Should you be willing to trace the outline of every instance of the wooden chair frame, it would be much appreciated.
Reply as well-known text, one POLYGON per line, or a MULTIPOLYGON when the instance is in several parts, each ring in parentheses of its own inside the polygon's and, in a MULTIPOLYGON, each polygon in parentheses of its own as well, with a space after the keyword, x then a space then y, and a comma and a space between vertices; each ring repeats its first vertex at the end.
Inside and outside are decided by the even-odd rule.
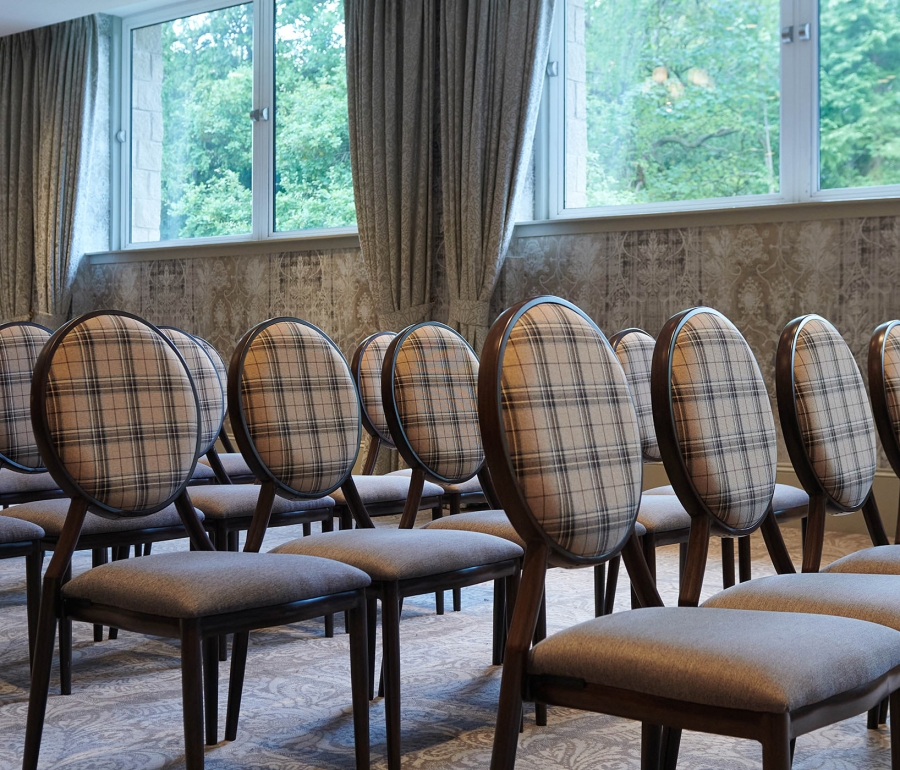
MULTIPOLYGON (((887 379, 885 375, 884 358, 887 339, 889 334, 900 325, 900 321, 894 320, 880 325, 875 330, 869 344, 867 365, 870 397, 877 429, 884 450, 894 474, 900 477, 900 439, 892 427, 893 423, 888 406, 887 389, 887 379)), ((900 545, 900 507, 898 507, 898 515, 894 543, 900 545)))
MULTIPOLYGON (((500 364, 509 334, 520 316, 539 303, 554 302, 570 308, 590 322, 589 318, 569 302, 552 297, 539 297, 511 307, 497 320, 488 336, 483 353, 479 392, 479 410, 486 451, 494 482, 510 516, 526 540, 526 554, 506 652, 491 770, 513 770, 523 701, 530 701, 608 714, 642 722, 642 770, 674 768, 681 730, 686 729, 760 741, 763 748, 763 770, 790 770, 795 737, 873 708, 888 696, 893 706, 900 709, 900 666, 864 687, 782 715, 714 707, 587 683, 583 679, 528 674, 527 659, 539 611, 547 567, 554 562, 602 563, 621 551, 642 607, 662 605, 635 534, 611 552, 588 560, 563 551, 538 526, 509 465, 500 391, 500 364)), ((679 604, 699 592, 699 579, 704 571, 710 531, 708 514, 693 491, 684 496, 693 524, 688 553, 688 564, 679 604)), ((658 353, 663 366, 667 366, 667 342, 688 311, 668 321, 662 332, 653 358, 656 370, 658 353)), ((900 767, 900 719, 891 729, 893 767, 900 767)), ((656 416, 658 401, 654 392, 654 416, 661 449, 672 439, 668 431, 661 431, 656 416)), ((685 489, 686 478, 673 467, 669 475, 676 489, 685 489)), ((763 521, 771 536, 781 537, 770 510, 763 521)), ((665 452, 667 472, 675 456, 671 451, 665 452)), ((732 534, 749 534, 743 530, 733 530, 732 534)))
POLYGON ((40 591, 42 558, 43 554, 40 539, 0 544, 0 560, 21 557, 25 558, 26 578, 26 602, 29 658, 33 659, 34 646, 40 605, 40 591))
MULTIPOLYGON (((366 590, 368 634, 367 690, 370 699, 374 697, 376 602, 380 600, 382 607, 382 629, 385 712, 388 770, 399 770, 401 762, 400 717, 400 611, 403 598, 465 587, 492 580, 505 579, 510 582, 518 580, 519 560, 515 559, 482 566, 397 581, 374 581, 366 590)), ((268 326, 285 321, 306 326, 322 335, 349 368, 341 351, 329 337, 316 326, 300 319, 282 317, 260 323, 247 332, 235 348, 229 370, 228 402, 235 440, 262 485, 254 525, 248 533, 244 551, 258 551, 262 544, 262 539, 275 494, 300 498, 308 496, 284 484, 262 461, 251 439, 239 388, 247 352, 255 337, 268 326)), ((341 487, 359 529, 375 529, 365 503, 361 500, 352 475, 353 462, 349 462, 341 480, 323 495, 341 487)), ((241 678, 246 659, 245 634, 235 634, 232 659, 232 678, 241 678)), ((232 713, 232 703, 229 699, 229 714, 226 729, 226 739, 230 735, 228 725, 237 722, 238 700, 232 713)), ((410 497, 414 489, 411 481, 410 497)))
MULTIPOLYGON (((808 521, 803 551, 802 572, 817 572, 820 566, 824 541, 826 512, 850 513, 856 509, 843 506, 827 492, 817 476, 803 441, 796 401, 794 366, 797 339, 804 325, 811 320, 821 318, 815 315, 806 315, 796 318, 787 324, 780 337, 776 354, 776 391, 779 417, 786 446, 797 477, 810 498, 808 521)), ((861 506, 868 533, 874 545, 888 545, 889 541, 874 495, 871 490, 861 506)))
MULTIPOLYGON (((186 488, 199 455, 199 409, 198 414, 198 451, 185 479, 168 499, 138 514, 111 507, 89 495, 70 474, 55 451, 46 419, 46 383, 55 350, 71 328, 95 316, 113 314, 135 319, 155 330, 188 369, 174 345, 153 326, 132 314, 113 311, 95 311, 68 322, 50 339, 36 365, 32 390, 32 416, 36 440, 51 473, 71 500, 67 518, 43 582, 27 718, 23 770, 36 770, 47 703, 55 623, 77 620, 180 640, 186 768, 200 770, 204 767, 204 721, 206 743, 217 743, 218 647, 220 635, 231 632, 246 638, 253 629, 287 624, 337 611, 348 611, 351 628, 351 677, 357 768, 369 767, 368 706, 366 700, 367 648, 365 591, 361 589, 308 600, 184 620, 69 599, 60 594, 71 568, 71 560, 89 507, 112 517, 150 515, 174 503, 195 550, 215 551, 192 505, 186 488)), ((230 714, 232 701, 240 702, 244 670, 233 667, 228 697, 230 714)), ((236 713, 230 737, 235 738, 237 723, 236 713)), ((188 377, 196 402, 197 394, 192 378, 188 377)), ((245 641, 242 660, 245 664, 247 650, 245 641)))

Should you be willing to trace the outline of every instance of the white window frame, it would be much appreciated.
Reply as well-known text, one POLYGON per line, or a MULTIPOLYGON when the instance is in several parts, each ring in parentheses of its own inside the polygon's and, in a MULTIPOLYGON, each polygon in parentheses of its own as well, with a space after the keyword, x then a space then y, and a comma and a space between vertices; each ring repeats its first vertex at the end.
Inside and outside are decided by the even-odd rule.
POLYGON ((152 249, 276 240, 308 239, 358 234, 357 226, 281 231, 275 230, 275 21, 275 0, 192 0, 126 17, 122 20, 120 74, 120 99, 119 126, 112 129, 112 155, 119 158, 118 190, 113 190, 114 218, 118 226, 119 249, 152 249), (132 205, 131 182, 132 150, 131 123, 131 94, 132 30, 202 13, 211 12, 238 5, 249 1, 253 7, 253 90, 252 109, 269 109, 269 120, 252 122, 252 225, 250 233, 222 236, 177 239, 132 243, 131 238, 131 217, 132 205))
POLYGON ((535 139, 536 174, 535 189, 548 191, 545 198, 536 193, 535 219, 580 219, 753 208, 776 205, 838 201, 888 200, 900 197, 900 184, 823 190, 819 189, 819 156, 818 71, 819 67, 818 0, 781 0, 781 26, 797 29, 801 24, 810 23, 810 40, 781 43, 781 65, 779 193, 677 201, 578 208, 565 208, 565 132, 566 0, 558 0, 556 4, 542 108, 535 139), (555 68, 555 75, 549 76, 550 68, 555 68))

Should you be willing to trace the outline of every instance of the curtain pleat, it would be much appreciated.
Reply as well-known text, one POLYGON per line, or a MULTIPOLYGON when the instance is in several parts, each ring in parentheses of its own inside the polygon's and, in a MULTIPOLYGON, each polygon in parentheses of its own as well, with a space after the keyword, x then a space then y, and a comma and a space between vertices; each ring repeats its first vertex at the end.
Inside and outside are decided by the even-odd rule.
POLYGON ((86 17, 0 39, 0 155, 6 162, 0 170, 0 219, 4 226, 0 242, 0 320, 32 319, 55 328, 67 318, 71 302, 71 285, 79 257, 79 193, 87 187, 89 149, 96 138, 92 136, 98 81, 99 27, 97 17, 86 17))

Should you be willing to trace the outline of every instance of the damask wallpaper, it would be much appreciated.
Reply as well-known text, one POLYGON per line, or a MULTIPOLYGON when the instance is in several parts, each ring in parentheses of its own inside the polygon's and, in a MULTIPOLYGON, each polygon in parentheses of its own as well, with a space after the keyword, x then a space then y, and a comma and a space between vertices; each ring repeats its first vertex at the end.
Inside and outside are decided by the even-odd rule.
MULTIPOLYGON (((774 393, 774 356, 780 330, 793 316, 815 311, 832 321, 845 337, 863 368, 870 334, 881 321, 900 317, 900 216, 817 221, 514 238, 493 302, 495 315, 514 302, 538 294, 559 294, 584 308, 607 334, 632 325, 656 334, 670 315, 701 303, 721 310, 746 336, 774 393)), ((80 278, 76 309, 111 308, 130 310, 156 323, 177 325, 208 339, 228 356, 239 337, 256 322, 277 315, 295 315, 316 323, 349 355, 361 339, 378 327, 360 251, 352 250, 275 253, 267 255, 191 258, 88 265, 80 278)), ((434 315, 441 321, 446 312, 441 296, 442 269, 435 270, 434 315)))

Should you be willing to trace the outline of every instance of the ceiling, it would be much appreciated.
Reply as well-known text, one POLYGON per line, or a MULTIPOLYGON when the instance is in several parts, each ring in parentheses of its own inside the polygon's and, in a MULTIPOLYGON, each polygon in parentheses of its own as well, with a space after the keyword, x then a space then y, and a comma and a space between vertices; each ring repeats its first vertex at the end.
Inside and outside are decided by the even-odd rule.
POLYGON ((121 15, 146 10, 150 8, 178 4, 171 0, 29 0, 0 0, 0 36, 3 36, 100 12, 121 15))

